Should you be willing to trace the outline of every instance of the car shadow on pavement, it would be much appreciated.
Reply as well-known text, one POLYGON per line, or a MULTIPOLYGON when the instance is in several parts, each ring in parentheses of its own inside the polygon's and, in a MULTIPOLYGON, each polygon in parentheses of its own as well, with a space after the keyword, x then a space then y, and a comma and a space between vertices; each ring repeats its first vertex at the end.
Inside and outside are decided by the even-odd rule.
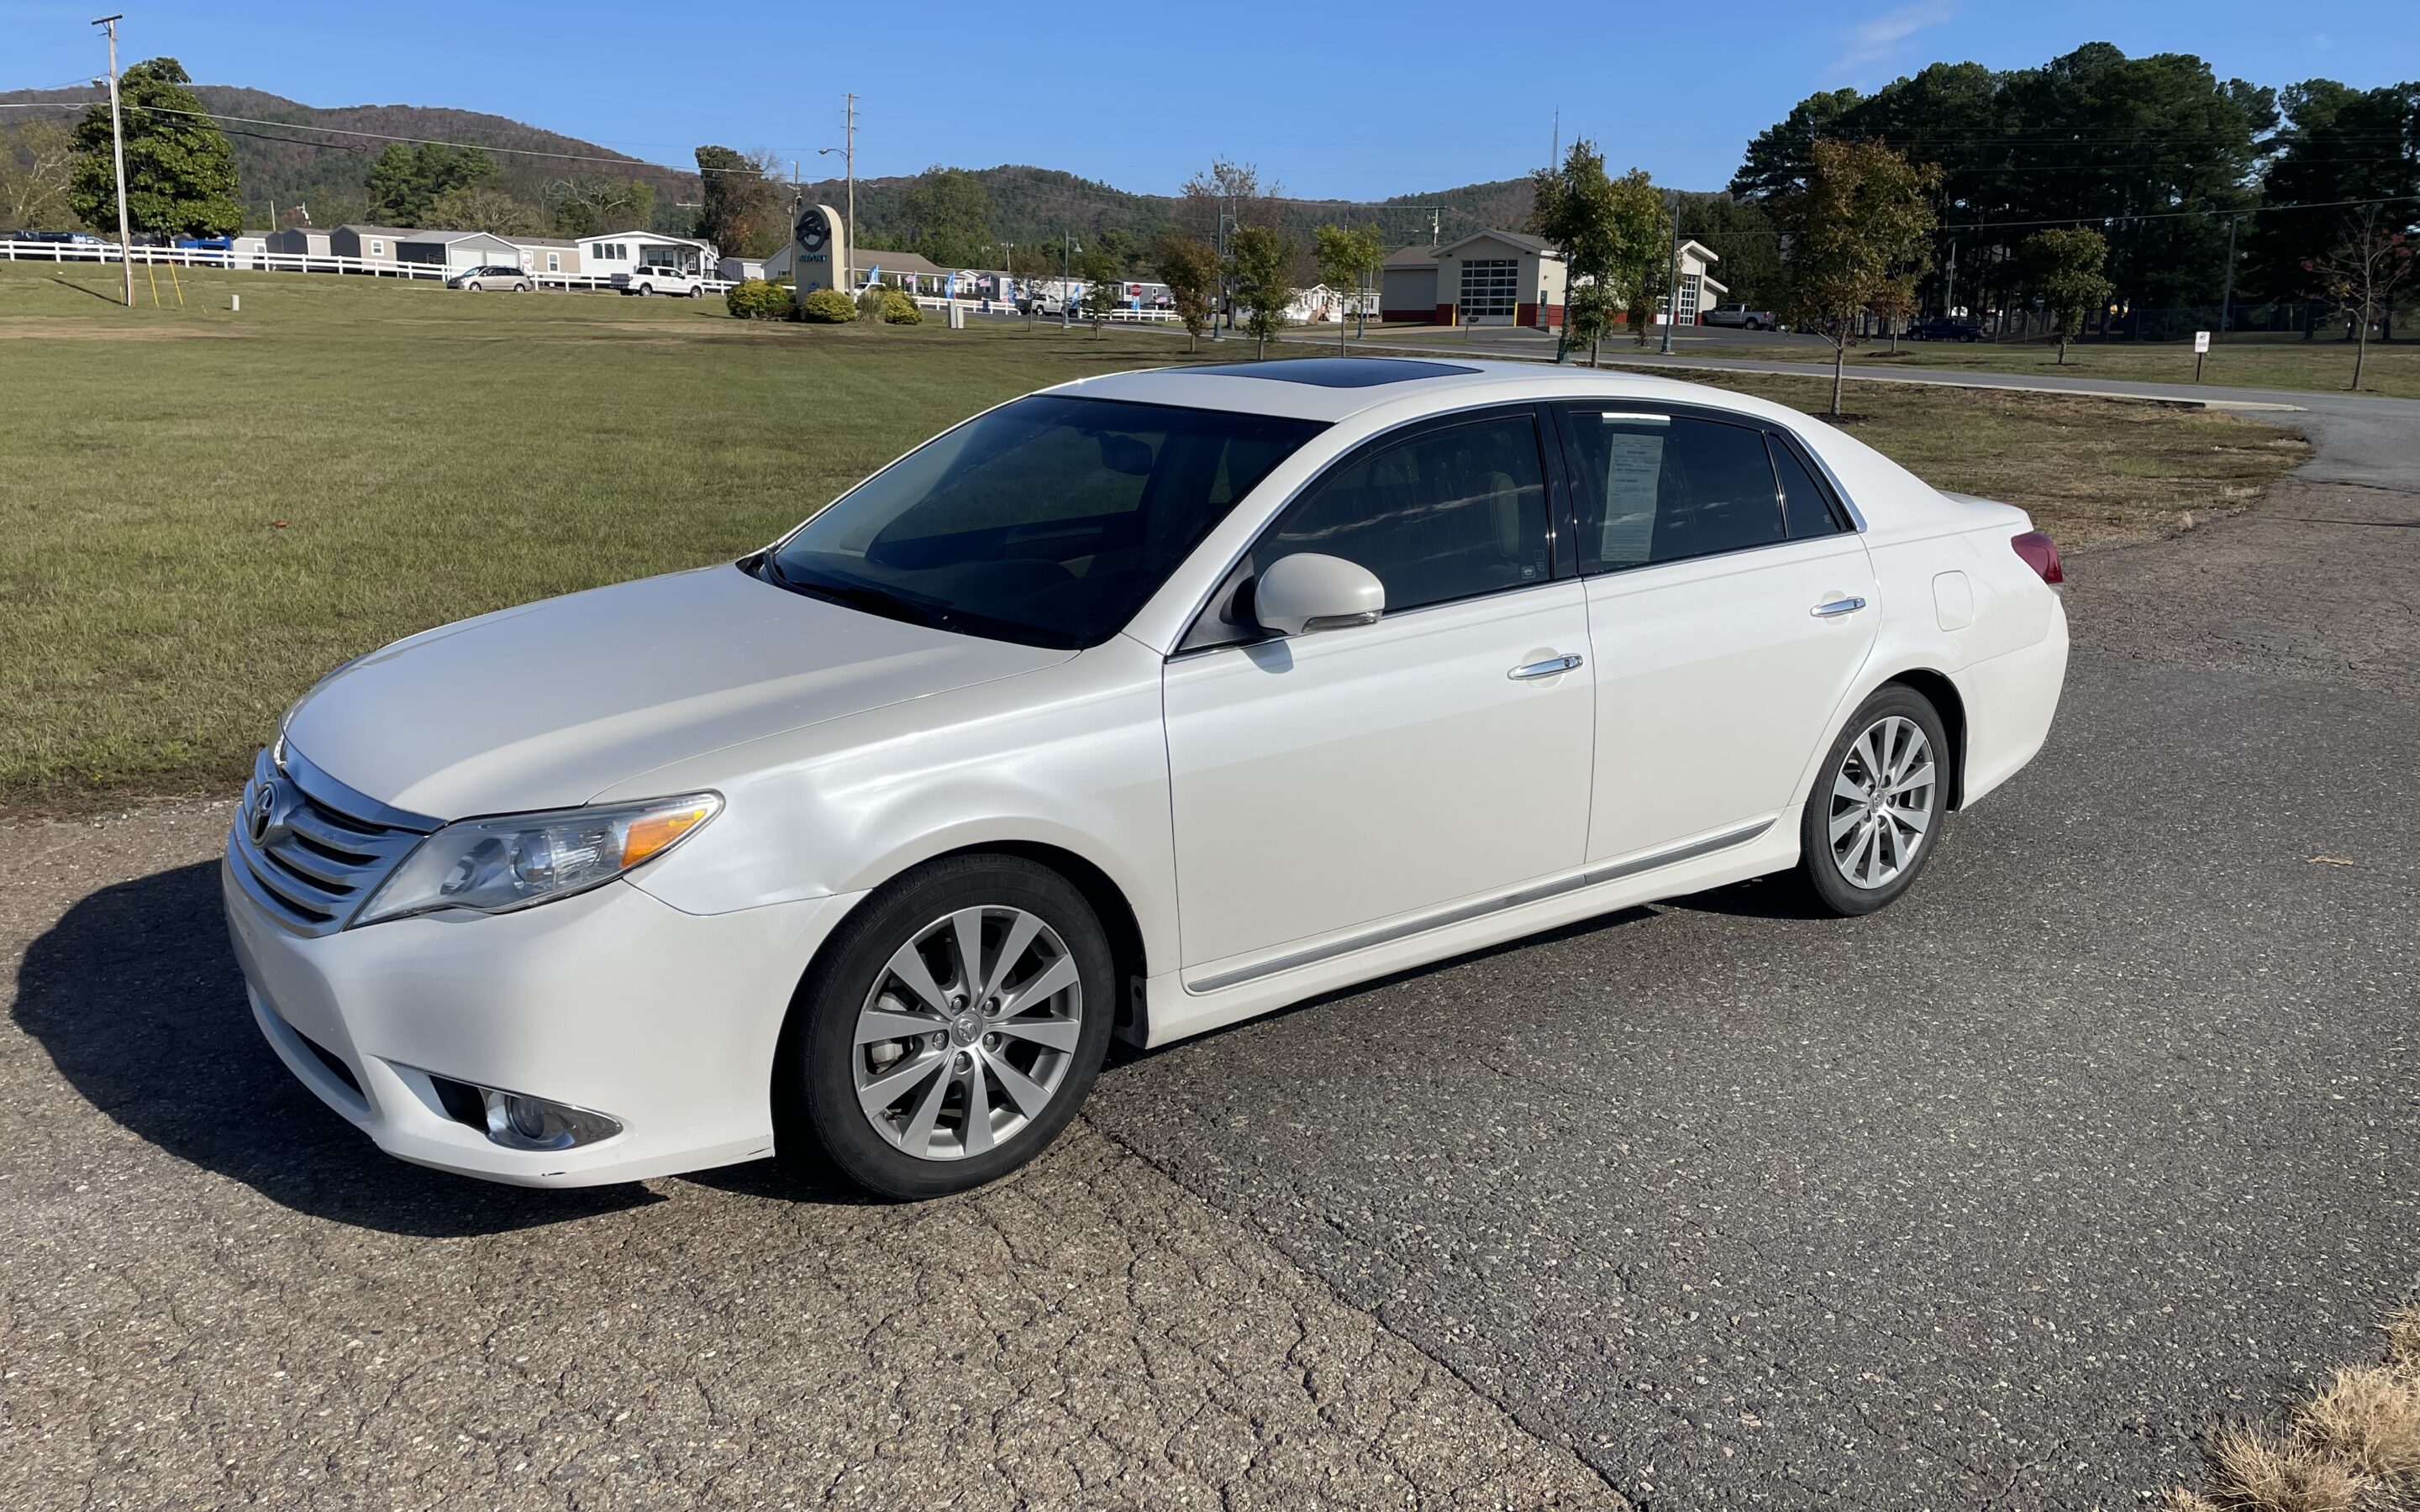
POLYGON ((463 1237, 557 1223, 663 1200, 639 1184, 556 1191, 513 1188, 428 1170, 387 1156, 296 1081, 264 1041, 252 1019, 222 917, 216 864, 204 862, 104 888, 83 899, 27 949, 18 973, 14 1020, 48 1052, 66 1080, 99 1111, 171 1155, 244 1183, 287 1208, 340 1223, 423 1237, 463 1237))
POLYGON ((1779 872, 1663 901, 1660 907, 1768 920, 1826 920, 1837 918, 1820 906, 1795 872, 1779 872))

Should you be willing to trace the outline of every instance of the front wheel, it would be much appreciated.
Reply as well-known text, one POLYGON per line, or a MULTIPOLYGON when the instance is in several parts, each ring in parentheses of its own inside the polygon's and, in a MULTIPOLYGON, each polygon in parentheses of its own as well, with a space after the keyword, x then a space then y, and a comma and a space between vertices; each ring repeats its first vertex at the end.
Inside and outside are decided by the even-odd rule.
POLYGON ((1929 701, 1910 687, 1897 684, 1879 690, 1859 707, 1827 754, 1802 815, 1800 872, 1818 903, 1830 913, 1845 917, 1869 914, 1890 903, 1912 886, 1945 828, 1948 746, 1938 712, 1929 701))
POLYGON ((775 1060, 776 1142, 786 1159, 815 1148, 852 1180, 885 1197, 920 1200, 969 1189, 1006 1176, 1047 1147, 1075 1115, 1106 1057, 1115 1002, 1115 964, 1106 935, 1081 892, 1049 869, 1016 856, 974 856, 937 861, 868 899, 843 924, 799 992, 775 1060))

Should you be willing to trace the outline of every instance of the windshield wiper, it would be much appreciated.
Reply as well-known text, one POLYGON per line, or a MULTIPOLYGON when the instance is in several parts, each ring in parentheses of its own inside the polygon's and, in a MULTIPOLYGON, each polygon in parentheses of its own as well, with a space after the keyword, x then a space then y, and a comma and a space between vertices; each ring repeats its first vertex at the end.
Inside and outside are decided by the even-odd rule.
POLYGON ((944 628, 953 616, 920 605, 909 599, 874 586, 795 579, 783 572, 774 555, 768 553, 761 561, 766 580, 789 591, 883 617, 929 627, 944 628))

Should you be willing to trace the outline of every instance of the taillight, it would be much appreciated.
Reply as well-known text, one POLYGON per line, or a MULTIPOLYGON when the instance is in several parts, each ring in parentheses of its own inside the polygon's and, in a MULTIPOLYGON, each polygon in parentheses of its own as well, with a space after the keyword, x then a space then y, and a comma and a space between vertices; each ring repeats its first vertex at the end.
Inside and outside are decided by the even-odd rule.
POLYGON ((2055 586, 2064 583, 2063 569, 2057 550, 2052 539, 2047 533, 2037 531, 2015 535, 2011 541, 2012 548, 2047 584, 2055 586))

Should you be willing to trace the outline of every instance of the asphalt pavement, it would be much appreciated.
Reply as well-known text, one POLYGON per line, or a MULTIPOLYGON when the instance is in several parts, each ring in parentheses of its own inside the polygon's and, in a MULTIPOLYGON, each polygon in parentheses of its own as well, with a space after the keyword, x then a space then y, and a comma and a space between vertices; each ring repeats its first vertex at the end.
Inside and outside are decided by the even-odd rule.
POLYGON ((2420 404, 2400 409, 2308 409, 2319 455, 2255 509, 2171 541, 2071 558, 2075 664, 2052 743, 2025 773, 1955 822, 1923 883, 1890 911, 1850 923, 1804 918, 1783 888, 1753 884, 1625 914, 1407 975, 1111 1066, 1084 1119, 1040 1165, 988 1193, 908 1209, 871 1206, 753 1167, 578 1195, 493 1189, 388 1162, 299 1088, 255 1039, 221 933, 210 864, 227 812, 201 802, 3 829, 17 863, 0 884, 0 1503, 8 1505, 1474 1506, 2120 1507, 2187 1473, 2215 1422, 2272 1411, 2332 1366, 2374 1356, 2376 1318, 2420 1286, 2420 807, 2410 774, 2420 747, 2420 404))

